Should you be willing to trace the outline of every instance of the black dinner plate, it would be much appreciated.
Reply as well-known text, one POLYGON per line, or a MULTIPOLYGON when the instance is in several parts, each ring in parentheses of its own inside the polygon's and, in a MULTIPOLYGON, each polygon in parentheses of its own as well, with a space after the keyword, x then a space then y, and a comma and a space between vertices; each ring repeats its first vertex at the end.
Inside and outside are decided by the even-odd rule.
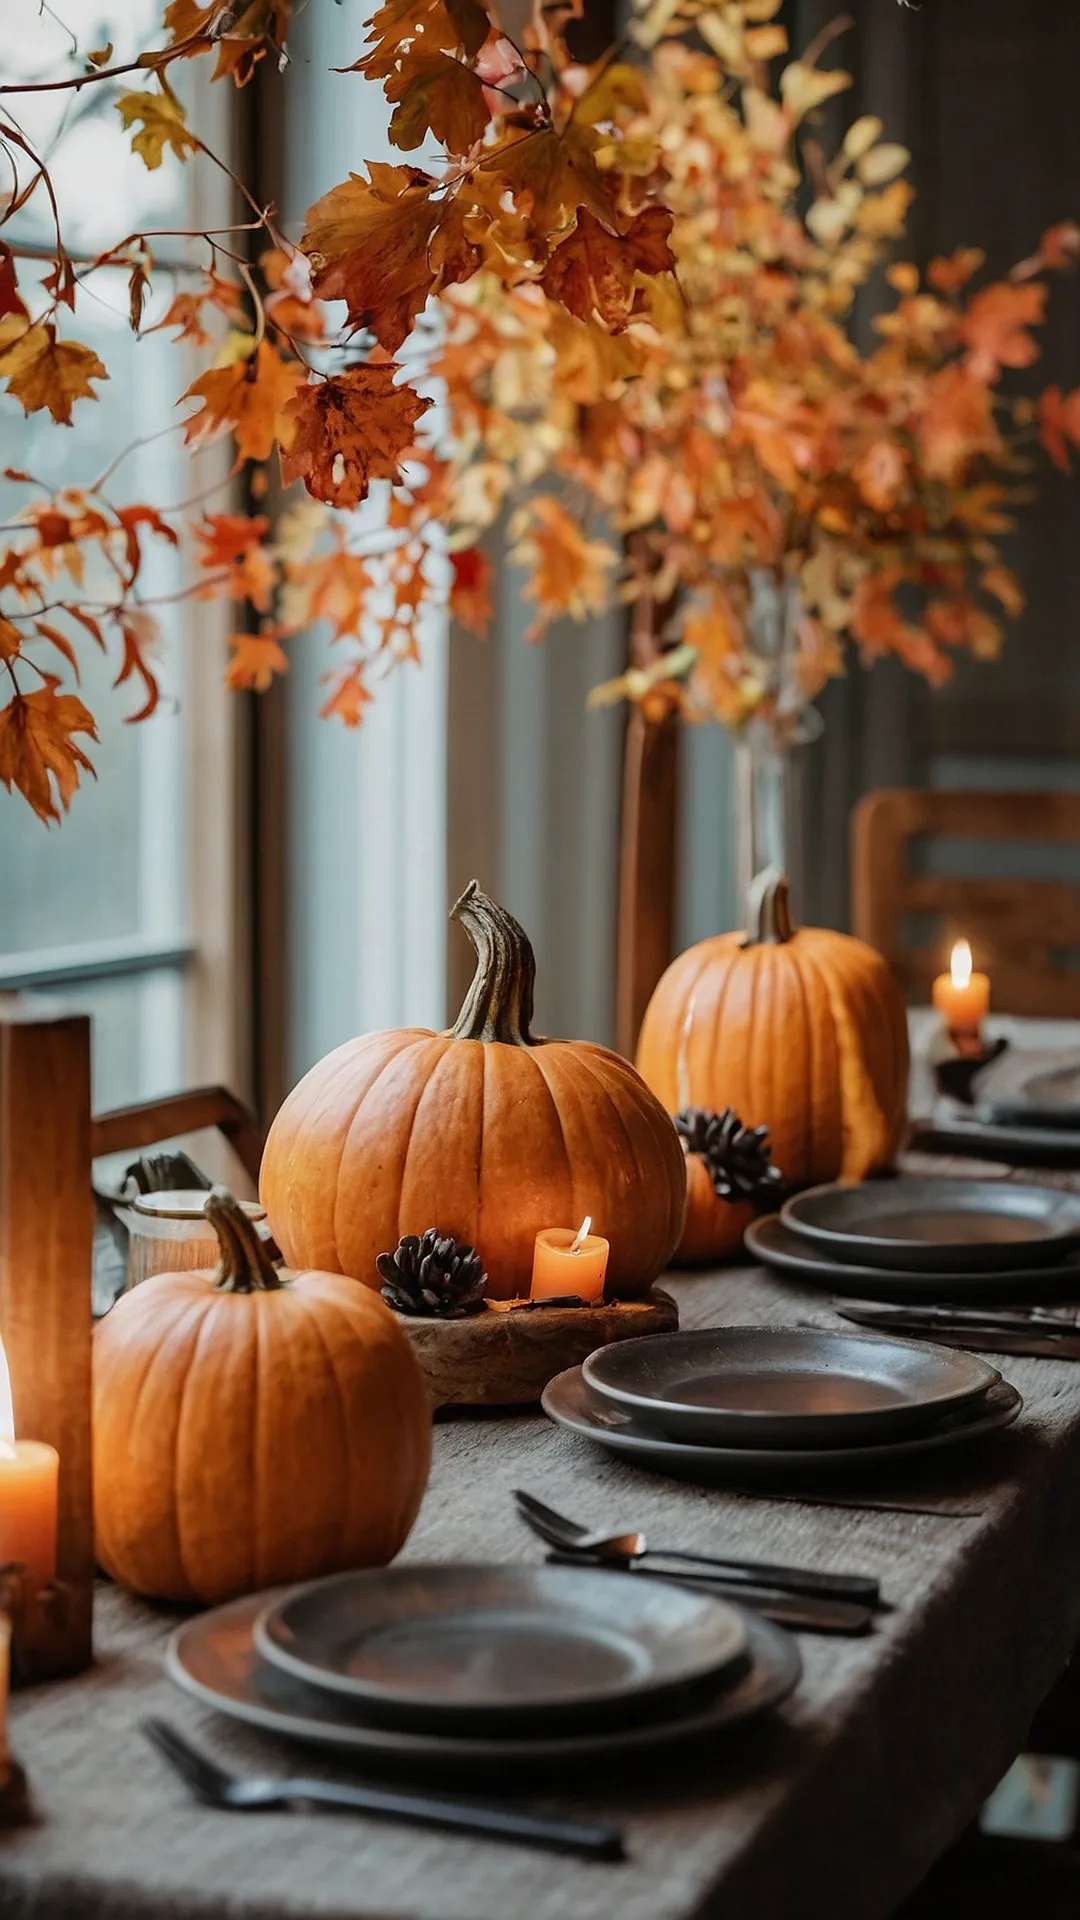
POLYGON ((861 1336, 833 1329, 736 1325, 641 1338, 601 1347, 583 1362, 584 1379, 605 1401, 628 1411, 640 1427, 694 1443, 730 1446, 827 1448, 888 1439, 930 1425, 942 1415, 983 1397, 1001 1375, 976 1355, 912 1340, 861 1336))
POLYGON ((831 1293, 852 1291, 856 1284, 860 1297, 899 1302, 916 1300, 968 1305, 989 1301, 1021 1305, 1080 1298, 1080 1261, 1071 1260, 1049 1267, 1017 1266, 1008 1270, 989 1272, 912 1271, 839 1262, 785 1226, 777 1214, 759 1217, 746 1229, 745 1240, 746 1251, 775 1271, 831 1293))
POLYGON ((1057 1068, 1034 1075, 1025 1083, 1020 1094, 1012 1097, 989 1098, 982 1105, 995 1123, 1056 1130, 1073 1130, 1080 1136, 1080 1063, 1073 1061, 1057 1068))
POLYGON ((951 1272, 1003 1270, 1021 1263, 1030 1266, 1049 1266, 1080 1245, 1080 1194, 1010 1181, 931 1177, 821 1185, 790 1197, 779 1211, 783 1223, 808 1243, 844 1263, 923 1271, 951 1272))

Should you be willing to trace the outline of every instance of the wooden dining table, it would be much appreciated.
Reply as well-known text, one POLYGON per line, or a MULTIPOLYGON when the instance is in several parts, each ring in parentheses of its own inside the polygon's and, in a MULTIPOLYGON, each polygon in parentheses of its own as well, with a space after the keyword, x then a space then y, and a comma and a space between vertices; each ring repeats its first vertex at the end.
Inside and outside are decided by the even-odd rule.
MULTIPOLYGON (((521 1796, 528 1804, 612 1818, 625 1828, 628 1859, 600 1865, 351 1815, 216 1812, 195 1804, 147 1743, 139 1723, 149 1713, 166 1715, 226 1765, 263 1775, 313 1769, 340 1776, 348 1767, 238 1726, 177 1692, 163 1673, 163 1648, 178 1616, 103 1584, 97 1606, 96 1664, 84 1677, 15 1695, 10 1730, 38 1806, 38 1824, 0 1835, 0 1920, 401 1920, 876 1920, 890 1914, 971 1819, 1021 1746, 1033 1712, 1064 1667, 1080 1631, 1080 1366, 1056 1359, 1003 1357, 997 1362, 1025 1399, 1014 1428, 887 1475, 826 1481, 809 1488, 708 1489, 636 1469, 550 1424, 538 1411, 439 1421, 431 1483, 405 1556, 408 1560, 538 1562, 544 1551, 516 1518, 512 1490, 522 1486, 589 1524, 640 1527, 661 1543, 879 1575, 887 1608, 861 1639, 799 1635, 804 1675, 794 1695, 772 1716, 692 1749, 561 1776, 521 1796)), ((684 1329, 730 1323, 839 1325, 827 1296, 745 1264, 669 1279, 684 1329)), ((1050 1184, 1080 1186, 1080 1176, 1041 1175, 1050 1184)), ((919 1162, 911 1170, 954 1171, 946 1161, 919 1162)), ((623 1574, 611 1573, 613 1610, 623 1574)))

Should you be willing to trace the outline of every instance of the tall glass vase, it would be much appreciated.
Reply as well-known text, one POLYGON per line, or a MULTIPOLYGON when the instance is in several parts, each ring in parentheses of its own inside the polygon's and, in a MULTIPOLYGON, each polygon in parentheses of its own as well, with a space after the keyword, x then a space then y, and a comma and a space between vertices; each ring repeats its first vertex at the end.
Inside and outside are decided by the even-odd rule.
POLYGON ((799 748, 817 738, 822 727, 817 710, 808 704, 798 671, 798 633, 802 604, 797 576, 782 582, 763 568, 752 575, 748 617, 750 645, 757 673, 766 692, 759 711, 744 723, 734 736, 736 823, 736 872, 740 906, 744 907, 754 875, 771 864, 790 872, 793 858, 794 814, 797 801, 795 771, 799 748))

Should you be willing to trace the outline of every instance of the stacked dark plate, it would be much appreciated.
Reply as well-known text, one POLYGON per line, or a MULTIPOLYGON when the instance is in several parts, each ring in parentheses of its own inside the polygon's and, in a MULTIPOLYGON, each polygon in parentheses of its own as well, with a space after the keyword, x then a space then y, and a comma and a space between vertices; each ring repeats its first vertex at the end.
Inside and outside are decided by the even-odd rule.
POLYGON ((601 1349, 548 1384, 542 1406, 555 1422, 642 1466, 709 1484, 736 1484, 884 1467, 983 1436, 1014 1421, 1023 1403, 994 1367, 973 1354, 906 1339, 814 1328, 738 1326, 644 1338, 601 1349))
POLYGON ((773 1269, 830 1291, 889 1301, 947 1300, 955 1304, 994 1299, 1020 1304, 1053 1298, 1080 1297, 1080 1194, 1003 1179, 903 1178, 854 1186, 838 1184, 813 1188, 788 1200, 778 1214, 757 1219, 746 1233, 747 1250, 773 1269))
POLYGON ((460 1776, 508 1776, 644 1754, 719 1732, 775 1707, 797 1684, 801 1663, 795 1643, 783 1629, 714 1595, 647 1578, 615 1582, 605 1571, 571 1567, 405 1565, 349 1574, 232 1602, 184 1623, 171 1638, 167 1663, 173 1680, 204 1703, 262 1730, 344 1752, 366 1766, 422 1774, 451 1786, 460 1776))

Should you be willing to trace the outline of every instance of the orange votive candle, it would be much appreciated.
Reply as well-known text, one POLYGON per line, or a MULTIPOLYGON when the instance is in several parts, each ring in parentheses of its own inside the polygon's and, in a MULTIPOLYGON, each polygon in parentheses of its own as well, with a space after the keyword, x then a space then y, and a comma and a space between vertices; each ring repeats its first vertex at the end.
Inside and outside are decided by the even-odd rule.
POLYGON ((949 973, 938 976, 932 984, 932 1005, 941 1015, 949 1031, 956 1034, 977 1035, 988 1012, 990 1000, 990 983, 988 974, 973 971, 971 949, 967 940, 960 940, 952 948, 949 973))
POLYGON ((28 1568, 28 1585, 37 1591, 55 1577, 56 1557, 59 1456, 54 1448, 44 1443, 28 1441, 0 1441, 0 1565, 19 1562, 28 1568))
POLYGON ((588 1302, 600 1302, 603 1297, 609 1254, 609 1242, 601 1236, 590 1232, 591 1220, 587 1218, 581 1229, 553 1228, 541 1230, 535 1237, 531 1289, 531 1298, 536 1299, 576 1296, 588 1302))

